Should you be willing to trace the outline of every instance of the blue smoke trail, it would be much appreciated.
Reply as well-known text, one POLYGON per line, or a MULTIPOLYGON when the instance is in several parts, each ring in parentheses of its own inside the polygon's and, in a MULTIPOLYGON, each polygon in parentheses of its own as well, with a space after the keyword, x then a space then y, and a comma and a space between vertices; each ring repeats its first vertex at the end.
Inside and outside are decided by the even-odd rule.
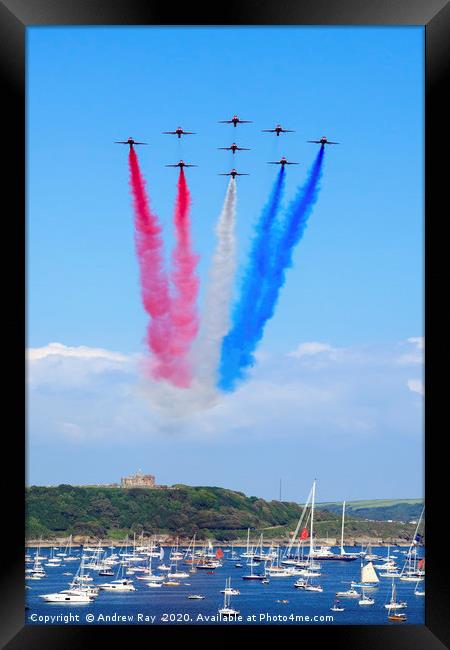
POLYGON ((247 276, 254 272, 261 289, 260 294, 256 300, 254 293, 245 301, 240 300, 232 330, 223 340, 220 373, 219 387, 225 391, 232 391, 237 381, 245 376, 245 369, 254 364, 254 352, 263 335, 266 323, 273 316, 281 289, 285 282, 286 271, 292 264, 292 256, 295 245, 301 240, 314 204, 317 200, 322 172, 324 149, 322 145, 312 167, 305 185, 300 188, 296 196, 287 209, 285 220, 281 227, 282 231, 270 227, 267 238, 257 238, 260 244, 268 246, 268 250, 258 250, 256 255, 252 256, 247 276), (267 260, 267 253, 274 258, 272 263, 261 265, 260 260, 267 260), (265 275, 261 279, 261 269, 265 275))
POLYGON ((222 379, 219 383, 221 388, 224 376, 232 376, 237 373, 242 364, 242 341, 252 339, 254 335, 255 322, 251 316, 261 299, 265 280, 270 264, 270 258, 273 253, 273 231, 275 227, 275 220, 279 210, 284 191, 286 174, 283 165, 279 172, 267 203, 255 227, 255 233, 247 267, 242 283, 238 302, 234 309, 232 319, 233 325, 231 331, 223 338, 220 368, 220 375, 222 379))

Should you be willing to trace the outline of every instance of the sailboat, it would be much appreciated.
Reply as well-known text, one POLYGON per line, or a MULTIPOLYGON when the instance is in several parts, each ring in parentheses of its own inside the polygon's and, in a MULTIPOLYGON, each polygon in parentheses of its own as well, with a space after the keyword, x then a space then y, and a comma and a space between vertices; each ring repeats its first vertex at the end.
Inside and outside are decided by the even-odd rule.
POLYGON ((364 557, 365 559, 370 561, 376 559, 378 559, 379 556, 378 555, 373 553, 372 550, 372 546, 370 542, 367 545, 364 555, 364 557))
POLYGON ((396 587, 395 582, 396 581, 392 580, 392 584, 391 597, 389 603, 385 603, 385 608, 389 610, 389 611, 394 610, 403 609, 407 607, 407 603, 405 602, 397 602, 396 599, 396 587))
POLYGON ((236 617, 239 613, 239 611, 231 607, 231 576, 226 581, 224 593, 224 600, 223 607, 218 610, 219 615, 228 618, 236 617))
POLYGON ((279 547, 276 556, 272 559, 268 569, 266 565, 265 573, 270 577, 279 578, 287 577, 291 577, 296 574, 294 572, 294 568, 289 566, 280 566, 279 559, 279 547))
POLYGON ((249 574, 242 576, 243 581, 244 580, 264 580, 266 577, 266 575, 260 574, 254 574, 253 571, 253 564, 250 564, 250 570, 251 568, 250 574, 249 574))
POLYGON ((385 604, 385 606, 388 610, 388 620, 395 622, 405 622, 407 618, 405 614, 396 610, 398 610, 407 607, 407 602, 396 602, 396 592, 395 583, 393 579, 392 586, 391 599, 389 603, 385 604))
POLYGON ((419 589, 419 584, 420 580, 418 580, 415 587, 414 594, 417 596, 425 596, 425 590, 423 589, 419 589))
POLYGON ((53 603, 76 604, 86 604, 92 602, 98 594, 98 588, 87 586, 84 584, 84 560, 82 559, 78 570, 76 574, 69 585, 69 588, 55 593, 39 595, 40 597, 47 602, 53 603))
POLYGON ((309 567, 300 571, 301 574, 306 576, 306 581, 304 578, 300 578, 294 583, 294 587, 313 592, 322 592, 323 588, 319 585, 312 582, 311 579, 321 574, 313 569, 314 563, 314 559, 316 556, 314 549, 314 514, 315 496, 316 480, 314 480, 311 495, 311 508, 310 531, 310 547, 308 559, 309 559, 309 567))
POLYGON ((367 606, 372 605, 376 602, 375 601, 374 599, 367 596, 366 596, 365 592, 365 588, 363 586, 362 590, 362 594, 360 599, 357 603, 362 606, 367 606))
POLYGON ((154 585, 160 585, 164 580, 164 576, 153 574, 152 569, 153 548, 153 544, 148 555, 148 565, 143 575, 137 577, 138 580, 147 582, 149 586, 154 585))
POLYGON ((54 549, 52 548, 50 552, 50 555, 47 562, 46 561, 45 566, 53 567, 57 567, 61 566, 62 558, 60 557, 56 557, 54 553, 54 549))
POLYGON ((242 553, 241 552, 241 557, 245 558, 249 558, 253 557, 254 553, 253 554, 253 549, 250 549, 250 528, 248 528, 247 533, 247 538, 246 551, 242 553))
POLYGON ((68 555, 65 556, 64 559, 65 562, 76 561, 80 559, 77 555, 72 555, 72 535, 69 536, 68 544, 66 548, 68 555))
POLYGON ((376 588, 379 584, 379 579, 377 574, 373 566, 372 561, 364 565, 361 559, 361 577, 360 582, 351 581, 351 587, 376 588))
POLYGON ((167 575, 168 578, 172 579, 189 578, 189 573, 187 572, 178 570, 178 559, 174 560, 175 569, 174 571, 170 571, 167 575))
POLYGON ((229 578, 228 581, 228 585, 226 585, 224 590, 220 590, 222 591, 220 592, 231 596, 232 595, 240 595, 240 590, 239 590, 235 588, 231 588, 231 578, 229 578))
POLYGON ((344 499, 343 503, 342 516, 341 535, 340 554, 333 559, 340 561, 353 561, 357 559, 358 555, 357 553, 350 553, 345 551, 344 544, 344 537, 345 515, 345 510, 346 502, 344 499))
POLYGON ((387 556, 383 559, 381 564, 375 565, 373 566, 379 570, 379 577, 389 577, 391 578, 400 577, 401 574, 398 572, 398 568, 393 556, 391 556, 390 551, 390 546, 388 543, 388 552, 387 556))
POLYGON ((136 589, 134 586, 133 581, 129 579, 123 577, 123 572, 124 565, 121 563, 119 566, 117 574, 116 579, 108 583, 104 583, 99 585, 99 589, 107 591, 115 591, 126 592, 135 591, 136 589), (119 577, 121 573, 122 577, 119 577))

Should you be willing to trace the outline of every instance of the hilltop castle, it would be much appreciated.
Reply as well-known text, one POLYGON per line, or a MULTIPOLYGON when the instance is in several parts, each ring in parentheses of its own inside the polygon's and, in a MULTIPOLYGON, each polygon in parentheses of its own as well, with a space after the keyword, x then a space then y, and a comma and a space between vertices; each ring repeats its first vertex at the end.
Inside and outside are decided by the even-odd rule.
POLYGON ((145 488, 152 488, 156 487, 155 481, 155 477, 152 475, 144 475, 140 469, 133 475, 125 477, 121 477, 120 487, 125 488, 134 488, 138 487, 145 488))

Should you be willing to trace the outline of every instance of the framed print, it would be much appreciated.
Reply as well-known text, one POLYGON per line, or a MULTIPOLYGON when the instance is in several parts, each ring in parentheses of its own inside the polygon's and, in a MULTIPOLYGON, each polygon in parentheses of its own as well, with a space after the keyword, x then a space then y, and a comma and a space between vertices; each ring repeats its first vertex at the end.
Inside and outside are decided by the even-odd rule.
MULTIPOLYGON (((213 14, 186 6, 175 16, 161 4, 2 1, 2 60, 9 107, 7 186, 12 196, 24 195, 23 214, 9 225, 25 278, 25 436, 17 432, 7 495, 17 503, 11 515, 13 548, 4 579, 2 642, 6 648, 76 647, 112 636, 121 643, 154 634, 172 638, 225 639, 301 638, 346 647, 443 648, 449 639, 442 552, 443 498, 437 477, 445 477, 446 456, 436 441, 439 430, 438 341, 445 341, 445 319, 428 316, 445 255, 428 253, 445 185, 443 168, 437 162, 445 131, 442 96, 448 63, 448 2, 397 2, 388 7, 364 2, 271 5, 243 2, 213 14)), ((19 373, 15 398, 24 383, 19 373)))

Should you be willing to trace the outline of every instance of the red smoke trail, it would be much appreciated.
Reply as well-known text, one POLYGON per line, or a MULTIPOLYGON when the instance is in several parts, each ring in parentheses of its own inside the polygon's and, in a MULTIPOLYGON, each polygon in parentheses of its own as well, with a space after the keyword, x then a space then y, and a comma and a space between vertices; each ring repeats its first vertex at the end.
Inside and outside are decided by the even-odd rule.
POLYGON ((175 359, 172 380, 177 386, 186 387, 190 385, 192 373, 188 354, 192 343, 197 334, 199 325, 196 304, 199 282, 195 274, 198 256, 194 254, 191 247, 189 214, 190 210, 190 195, 183 169, 181 169, 178 179, 174 218, 176 233, 176 244, 173 254, 173 269, 171 277, 174 290, 171 313, 172 335, 171 353, 175 359))
POLYGON ((163 253, 163 244, 161 236, 161 229, 156 216, 151 212, 143 178, 139 167, 139 163, 134 149, 130 146, 129 159, 130 182, 133 197, 135 217, 135 241, 140 270, 141 289, 144 308, 151 318, 147 328, 147 343, 155 358, 156 362, 151 372, 155 378, 163 378, 170 379, 172 374, 172 367, 170 350, 171 330, 170 308, 171 309, 168 281, 164 268, 163 253))

